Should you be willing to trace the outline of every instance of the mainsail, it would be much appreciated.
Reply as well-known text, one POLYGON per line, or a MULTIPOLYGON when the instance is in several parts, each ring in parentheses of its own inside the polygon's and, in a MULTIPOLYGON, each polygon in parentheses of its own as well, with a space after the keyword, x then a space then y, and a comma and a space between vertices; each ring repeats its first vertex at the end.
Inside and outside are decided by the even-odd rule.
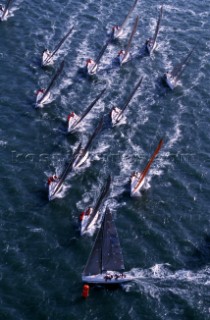
POLYGON ((153 43, 155 44, 155 40, 156 41, 160 26, 161 18, 162 20, 163 10, 163 6, 162 4, 160 11, 159 19, 158 20, 154 35, 153 39, 153 43))
POLYGON ((102 254, 102 271, 112 270, 115 271, 124 271, 125 269, 123 257, 121 248, 117 231, 111 212, 107 207, 104 219, 103 228, 103 233, 102 254))
POLYGON ((99 64, 100 61, 107 47, 111 40, 111 39, 110 37, 102 48, 98 56, 95 61, 95 64, 99 64))
POLYGON ((52 52, 49 56, 45 59, 44 64, 47 64, 49 60, 53 57, 62 45, 66 40, 70 34, 71 34, 73 29, 74 29, 74 25, 73 27, 71 27, 67 34, 63 37, 52 52))
POLYGON ((139 180, 133 191, 134 194, 138 189, 138 188, 141 184, 146 175, 147 174, 152 163, 159 152, 163 144, 163 139, 161 139, 158 145, 149 161, 146 166, 142 172, 139 180))
POLYGON ((135 22, 130 36, 129 39, 127 46, 125 50, 124 58, 125 57, 126 57, 130 49, 130 48, 132 41, 133 38, 137 29, 139 19, 138 15, 135 20, 135 22))
POLYGON ((41 104, 42 102, 45 98, 54 84, 57 78, 58 78, 62 71, 64 67, 64 61, 62 61, 59 68, 58 69, 51 81, 44 93, 42 97, 37 101, 37 104, 41 104))
POLYGON ((105 183, 102 188, 98 199, 97 199, 95 207, 93 208, 93 212, 91 214, 88 222, 86 226, 85 230, 87 230, 89 226, 92 222, 98 211, 102 203, 105 199, 109 191, 111 183, 111 176, 109 175, 105 183))
POLYGON ((92 143, 92 142, 97 135, 100 131, 102 127, 103 123, 103 116, 102 118, 99 122, 96 128, 88 141, 84 149, 83 150, 84 155, 88 150, 92 143))
POLYGON ((116 119, 116 123, 118 123, 120 120, 122 115, 126 109, 131 100, 135 94, 137 90, 140 86, 142 82, 143 78, 142 76, 136 85, 128 98, 128 99, 125 104, 121 110, 121 111, 116 119))
POLYGON ((103 219, 101 227, 97 235, 95 242, 88 260, 83 272, 83 275, 92 275, 101 274, 101 273, 109 270, 116 271, 121 271, 121 272, 125 270, 123 257, 117 231, 111 212, 107 206, 103 219))
POLYGON ((187 65, 188 62, 194 50, 197 45, 197 43, 191 50, 185 58, 184 58, 182 62, 176 65, 171 72, 171 76, 176 80, 174 81, 177 81, 179 77, 180 77, 184 70, 187 65))
POLYGON ((3 20, 11 3, 13 0, 8 0, 5 6, 4 11, 1 17, 1 20, 3 20))
POLYGON ((84 112, 77 122, 74 124, 72 128, 75 128, 85 117, 90 111, 97 102, 99 100, 106 90, 106 88, 104 88, 101 92, 88 107, 84 112))
POLYGON ((128 13, 123 22, 120 28, 121 29, 123 29, 125 25, 126 24, 128 19, 133 11, 138 1, 139 0, 135 0, 135 1, 128 13))

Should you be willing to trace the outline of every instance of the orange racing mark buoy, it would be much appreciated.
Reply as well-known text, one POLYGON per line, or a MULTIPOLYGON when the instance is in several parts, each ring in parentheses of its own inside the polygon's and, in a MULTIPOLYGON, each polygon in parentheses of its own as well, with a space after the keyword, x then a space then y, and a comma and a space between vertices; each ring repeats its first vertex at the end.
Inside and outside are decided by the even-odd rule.
POLYGON ((83 298, 87 298, 89 295, 89 289, 90 289, 89 285, 85 284, 84 286, 83 284, 82 296, 83 298))

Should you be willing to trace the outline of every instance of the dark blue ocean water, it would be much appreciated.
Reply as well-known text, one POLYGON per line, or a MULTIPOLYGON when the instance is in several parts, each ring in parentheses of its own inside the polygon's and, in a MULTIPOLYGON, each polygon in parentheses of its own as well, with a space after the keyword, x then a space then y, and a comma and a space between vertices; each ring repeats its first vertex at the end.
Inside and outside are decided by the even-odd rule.
POLYGON ((0 202, 1 249, 0 260, 0 319, 57 319, 61 320, 68 319, 177 320, 199 320, 210 319, 210 229, 209 218, 210 140, 209 133, 210 107, 209 90, 210 68, 210 5, 208 0, 165 1, 163 18, 158 39, 158 48, 151 57, 146 55, 137 58, 120 68, 110 68, 110 62, 125 45, 135 17, 139 15, 139 26, 132 45, 132 52, 141 52, 145 41, 154 31, 161 2, 140 0, 127 24, 124 38, 110 45, 102 59, 99 74, 92 80, 84 76, 82 69, 87 58, 95 58, 107 39, 107 33, 114 24, 121 23, 133 2, 129 0, 71 1, 38 1, 18 0, 13 2, 10 17, 0 24, 0 151, 1 155, 0 174, 1 179, 0 202), (122 247, 126 268, 139 277, 136 281, 123 286, 121 290, 92 289, 86 302, 81 299, 82 284, 81 275, 93 243, 94 239, 79 237, 77 221, 79 213, 95 201, 109 172, 114 177, 111 192, 107 202, 114 215, 122 247), (46 181, 48 176, 55 172, 59 174, 80 141, 86 142, 102 114, 105 114, 105 126, 93 145, 88 163, 78 172, 70 174, 60 199, 48 203, 46 181), (129 198, 129 176, 135 170, 142 170, 162 136, 164 140, 164 145, 149 174, 147 188, 138 198, 129 198), (106 93, 89 116, 81 132, 73 136, 66 134, 66 118, 70 111, 81 113, 104 87, 108 87, 106 93), (107 115, 114 105, 122 106, 140 76, 144 76, 143 82, 127 111, 127 121, 120 126, 111 128, 107 115), (53 101, 40 111, 35 109, 35 91, 40 87, 46 87, 59 64, 65 58, 64 71, 53 89, 53 101), (196 48, 177 87, 173 92, 164 86, 161 80, 163 73, 182 60, 195 44, 196 48), (54 68, 42 69, 40 65, 41 52, 46 47, 52 50, 72 24, 75 30, 60 51, 54 68))

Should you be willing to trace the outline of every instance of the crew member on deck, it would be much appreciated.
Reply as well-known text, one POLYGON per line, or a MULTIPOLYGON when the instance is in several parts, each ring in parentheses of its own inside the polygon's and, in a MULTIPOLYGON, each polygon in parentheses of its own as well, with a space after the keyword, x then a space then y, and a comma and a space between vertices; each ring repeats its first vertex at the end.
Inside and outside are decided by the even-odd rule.
POLYGON ((116 34, 120 31, 120 26, 116 25, 112 27, 112 36, 114 36, 115 34, 116 31, 116 34))
POLYGON ((43 55, 45 52, 47 56, 47 59, 51 54, 51 53, 48 49, 44 49, 43 51, 43 55))
POLYGON ((81 222, 84 218, 84 216, 89 216, 91 212, 92 208, 90 207, 85 211, 81 212, 80 217, 79 215, 79 219, 81 222))
POLYGON ((125 51, 124 50, 120 50, 118 53, 118 57, 122 56, 122 58, 125 54, 125 51))
POLYGON ((36 95, 38 95, 40 93, 44 94, 45 90, 46 89, 41 88, 37 90, 36 95))
POLYGON ((71 120, 70 119, 75 117, 75 113, 73 112, 71 112, 68 116, 67 121, 71 120))
POLYGON ((86 60, 86 68, 88 68, 92 67, 92 68, 96 65, 94 60, 89 58, 89 59, 86 60))
POLYGON ((55 175, 51 176, 48 178, 48 184, 49 186, 52 182, 56 182, 59 181, 59 178, 55 175))

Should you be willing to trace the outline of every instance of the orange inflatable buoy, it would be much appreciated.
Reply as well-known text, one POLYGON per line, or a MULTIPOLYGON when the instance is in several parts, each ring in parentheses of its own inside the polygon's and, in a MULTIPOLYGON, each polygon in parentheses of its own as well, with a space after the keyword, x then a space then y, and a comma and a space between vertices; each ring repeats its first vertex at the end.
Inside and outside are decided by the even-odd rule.
POLYGON ((85 284, 83 287, 82 296, 83 298, 87 298, 89 295, 89 289, 90 289, 89 285, 85 284))

